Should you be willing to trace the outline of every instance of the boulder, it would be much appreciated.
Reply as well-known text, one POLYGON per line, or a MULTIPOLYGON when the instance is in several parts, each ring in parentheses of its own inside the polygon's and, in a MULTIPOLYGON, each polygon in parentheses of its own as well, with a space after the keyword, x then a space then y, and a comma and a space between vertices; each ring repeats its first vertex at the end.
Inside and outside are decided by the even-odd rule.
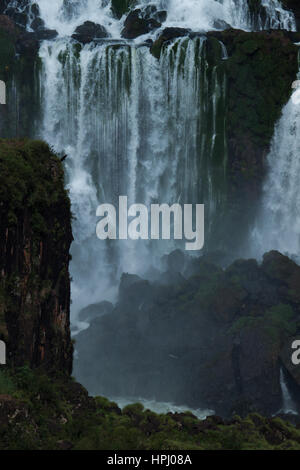
POLYGON ((1 4, 0 5, 0 15, 3 15, 5 12, 7 8, 10 1, 11 0, 2 0, 1 4))
POLYGON ((278 284, 278 288, 282 298, 300 308, 300 267, 296 263, 286 256, 283 255, 277 251, 271 251, 263 256, 262 270, 274 283, 278 284))
POLYGON ((128 12, 131 7, 136 3, 137 3, 136 0, 111 0, 111 9, 114 16, 118 19, 120 19, 124 14, 128 12))
POLYGON ((0 29, 9 35, 10 37, 15 38, 17 37, 19 32, 17 27, 13 21, 9 16, 5 15, 0 15, 0 29))
POLYGON ((91 304, 84 308, 79 312, 79 320, 84 321, 88 321, 88 322, 103 315, 110 313, 113 309, 113 304, 107 301, 103 301, 95 304, 91 304))
POLYGON ((169 254, 162 257, 162 262, 165 268, 170 271, 181 272, 184 270, 185 260, 185 256, 182 250, 176 249, 169 254))
POLYGON ((37 17, 32 21, 30 26, 33 31, 38 31, 42 29, 45 29, 45 22, 39 17, 37 17))
MULTIPOLYGON (((194 260, 192 277, 184 280, 177 270, 182 262, 181 252, 177 250, 165 258, 166 264, 173 268, 153 283, 146 281, 135 275, 123 274, 120 283, 118 302, 110 315, 103 315, 93 320, 89 328, 78 335, 76 344, 78 356, 75 366, 76 376, 98 394, 142 396, 149 399, 155 396, 157 400, 184 403, 189 406, 213 409, 224 417, 236 412, 246 415, 251 411, 258 411, 268 415, 278 412, 282 406, 282 393, 280 381, 280 363, 284 364, 291 377, 291 390, 297 389, 300 378, 297 368, 290 365, 291 341, 295 337, 300 312, 294 297, 289 291, 300 269, 294 262, 277 252, 271 252, 265 255, 261 266, 254 260, 237 260, 224 270, 213 264, 204 256, 194 260), (103 359, 89 365, 91 357, 103 359), (282 349, 286 343, 287 353, 282 349)), ((299 393, 295 395, 295 401, 300 404, 299 393)))
POLYGON ((102 25, 94 23, 90 21, 86 21, 81 25, 77 27, 73 35, 72 36, 73 39, 75 39, 83 44, 86 44, 91 42, 95 39, 101 39, 106 38, 109 36, 106 30, 102 25))
POLYGON ((41 28, 42 29, 38 29, 35 33, 35 37, 40 41, 43 40, 51 40, 56 38, 58 34, 56 30, 45 29, 41 28))
POLYGON ((188 36, 190 34, 190 30, 185 28, 173 27, 166 27, 162 32, 159 37, 165 41, 167 41, 180 37, 188 36))
POLYGON ((151 48, 151 52, 154 57, 159 58, 160 56, 161 49, 164 43, 180 37, 190 36, 191 32, 189 29, 174 27, 166 27, 162 32, 157 39, 156 39, 151 48))
POLYGON ((230 24, 223 20, 217 19, 219 20, 214 20, 213 24, 213 28, 221 30, 231 29, 231 25, 230 24))
POLYGON ((160 27, 162 24, 155 19, 147 17, 143 17, 140 8, 129 13, 124 23, 124 27, 122 31, 121 36, 126 39, 134 39, 140 36, 148 33, 160 27))

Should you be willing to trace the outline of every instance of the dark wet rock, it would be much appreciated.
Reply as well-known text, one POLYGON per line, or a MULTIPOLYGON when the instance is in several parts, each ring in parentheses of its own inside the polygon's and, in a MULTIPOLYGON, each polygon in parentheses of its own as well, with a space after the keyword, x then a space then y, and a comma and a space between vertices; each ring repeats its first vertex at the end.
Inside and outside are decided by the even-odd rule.
MULTIPOLYGON (((225 269, 212 264, 203 257, 194 263, 192 276, 188 279, 176 278, 178 271, 171 271, 174 277, 173 284, 165 285, 161 281, 152 283, 128 274, 122 276, 118 301, 112 313, 93 320, 92 326, 78 335, 76 343, 79 355, 75 365, 76 374, 85 385, 91 386, 94 391, 112 395, 120 394, 141 396, 189 404, 190 406, 213 409, 224 417, 233 413, 246 414, 256 411, 271 415, 282 408, 282 392, 280 382, 280 362, 286 364, 290 356, 283 354, 283 346, 289 343, 296 333, 300 311, 297 301, 289 291, 300 273, 300 267, 279 253, 267 253, 261 266, 254 260, 237 260, 225 269), (95 370, 85 373, 90 355, 108 359, 101 362, 95 360, 95 370)), ((298 379, 291 367, 289 389, 296 388, 298 379)), ((170 256, 170 265, 178 268, 176 255, 173 260, 170 256)), ((299 392, 294 395, 299 403, 299 392)))
POLYGON ((10 0, 2 0, 0 8, 0 14, 4 14, 7 15, 14 21, 16 25, 22 29, 26 29, 28 27, 32 28, 33 31, 37 30, 39 27, 44 26, 44 22, 40 17, 40 10, 38 4, 35 3, 31 4, 30 0, 17 0, 14 5, 10 0))
POLYGON ((143 280, 142 279, 142 278, 137 275, 127 273, 123 273, 121 277, 119 288, 119 297, 125 296, 128 289, 133 285, 143 280))
POLYGON ((101 39, 106 38, 109 36, 106 30, 102 25, 98 24, 96 24, 90 21, 87 21, 81 25, 77 27, 72 37, 83 44, 86 44, 91 42, 95 39, 101 39))
POLYGON ((176 271, 172 269, 168 270, 169 271, 164 272, 159 276, 158 281, 159 282, 163 285, 181 284, 182 283, 186 280, 182 274, 178 271, 176 271))
POLYGON ((44 142, 25 140, 7 140, 1 139, 0 186, 7 189, 1 192, 0 217, 0 287, 1 291, 0 304, 0 338, 6 342, 8 364, 15 367, 27 365, 65 374, 71 373, 73 348, 70 335, 70 319, 69 315, 70 301, 69 250, 72 239, 70 203, 64 184, 63 168, 60 161, 44 142), (36 199, 36 206, 28 203, 29 194, 36 199), (49 203, 53 212, 49 213, 49 203))
POLYGON ((177 249, 167 255, 164 255, 162 259, 162 263, 165 269, 169 270, 170 271, 181 272, 184 270, 185 264, 185 255, 182 250, 177 249))
POLYGON ((184 275, 187 279, 193 276, 197 276, 198 279, 201 280, 201 277, 205 282, 212 274, 217 276, 222 274, 223 270, 204 256, 202 257, 198 257, 192 258, 187 261, 185 270, 184 271, 184 275))
POLYGON ((55 39, 58 35, 57 31, 55 30, 46 29, 40 28, 42 29, 38 29, 35 33, 35 37, 40 41, 45 40, 51 40, 55 39))
POLYGON ((89 305, 81 310, 79 313, 79 320, 84 321, 90 321, 96 318, 109 313, 111 312, 113 308, 113 304, 110 304, 112 303, 105 301, 103 301, 98 303, 89 305))
POLYGON ((164 44, 177 38, 181 37, 190 36, 191 32, 189 29, 173 27, 169 27, 164 29, 157 39, 156 39, 151 48, 151 53, 155 56, 153 57, 159 58, 161 50, 164 44))
POLYGON ((167 41, 180 37, 184 37, 189 35, 190 31, 189 29, 176 27, 168 27, 164 29, 160 35, 159 38, 165 40, 163 41, 167 41))
POLYGON ((2 0, 1 4, 0 5, 0 15, 2 15, 6 12, 5 11, 7 8, 10 1, 11 0, 2 0))
POLYGON ((213 28, 219 29, 222 30, 230 29, 231 27, 231 25, 225 21, 223 20, 214 20, 213 24, 213 28))
POLYGON ((167 17, 167 11, 163 10, 158 10, 156 6, 152 4, 153 5, 150 4, 143 8, 142 13, 143 17, 146 18, 151 18, 156 20, 160 23, 162 23, 166 21, 167 17))
POLYGON ((276 251, 272 251, 264 255, 262 267, 262 271, 275 283, 278 283, 281 297, 286 301, 298 307, 300 306, 300 270, 297 264, 289 258, 276 251))
POLYGON ((270 147, 270 143, 274 133, 274 126, 280 117, 283 107, 291 96, 293 82, 297 77, 298 69, 297 60, 298 50, 294 43, 297 33, 293 33, 294 39, 291 39, 292 35, 280 30, 253 32, 249 33, 232 29, 224 31, 212 31, 207 33, 208 38, 213 37, 222 42, 226 47, 229 59, 223 61, 223 66, 226 70, 228 81, 227 141, 228 145, 228 186, 227 201, 228 205, 226 221, 222 224, 222 242, 228 251, 234 252, 235 246, 248 236, 250 227, 259 208, 262 185, 266 172, 266 160, 270 147), (268 92, 272 87, 272 95, 268 92), (276 79, 280 75, 282 80, 276 79), (232 231, 230 227, 237 227, 232 231), (256 93, 259 88, 261 93, 256 93))
POLYGON ((157 20, 153 18, 143 17, 141 10, 137 9, 129 13, 124 23, 124 27, 122 31, 121 36, 126 39, 134 39, 140 36, 148 33, 160 27, 161 23, 157 21, 157 20))
POLYGON ((128 12, 130 8, 134 6, 137 2, 136 0, 111 0, 111 8, 113 13, 116 18, 120 19, 124 14, 128 12))
POLYGON ((139 276, 123 273, 121 279, 119 289, 119 305, 125 310, 139 310, 141 306, 145 304, 150 297, 151 299, 151 287, 149 281, 141 279, 139 276))
POLYGON ((1 30, 7 34, 10 38, 14 39, 18 36, 19 32, 18 28, 10 17, 6 15, 0 15, 0 30, 1 30))
POLYGON ((5 14, 9 16, 19 27, 26 28, 28 21, 28 17, 27 13, 23 12, 19 12, 14 8, 8 8, 5 10, 5 14))
POLYGON ((21 32, 18 38, 16 45, 16 49, 17 51, 20 55, 35 58, 38 52, 39 48, 39 42, 35 33, 24 31, 25 32, 21 32))
POLYGON ((33 31, 38 31, 42 29, 45 29, 45 21, 38 17, 36 17, 32 22, 30 26, 33 31))

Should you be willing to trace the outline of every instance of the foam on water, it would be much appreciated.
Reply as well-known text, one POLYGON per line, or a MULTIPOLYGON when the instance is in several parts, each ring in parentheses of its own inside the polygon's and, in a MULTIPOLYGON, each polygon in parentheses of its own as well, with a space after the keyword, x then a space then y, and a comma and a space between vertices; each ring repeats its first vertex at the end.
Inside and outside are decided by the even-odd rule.
MULTIPOLYGON (((173 26, 189 28, 195 31, 206 31, 217 28, 222 30, 222 22, 230 25, 235 28, 250 30, 255 27, 246 0, 141 0, 134 8, 142 8, 150 4, 167 11, 167 19, 163 26, 173 26)), ((63 36, 72 34, 77 26, 88 20, 103 25, 107 30, 112 38, 120 38, 124 17, 120 21, 114 18, 111 12, 111 2, 107 0, 50 0, 31 0, 32 4, 37 3, 40 9, 41 15, 45 22, 47 27, 58 31, 59 35, 63 36)), ((279 0, 263 0, 262 4, 266 10, 266 17, 259 19, 256 28, 260 29, 277 28, 295 30, 295 20, 292 13, 284 10, 279 0)))
POLYGON ((200 409, 202 408, 194 409, 190 408, 183 405, 181 406, 166 402, 161 402, 154 400, 147 400, 143 398, 139 398, 135 397, 131 398, 117 397, 109 397, 110 400, 116 402, 121 409, 130 404, 137 403, 137 402, 142 404, 146 410, 148 409, 154 412, 159 414, 174 413, 183 413, 189 411, 199 419, 204 420, 205 418, 214 414, 214 411, 209 409, 200 409))

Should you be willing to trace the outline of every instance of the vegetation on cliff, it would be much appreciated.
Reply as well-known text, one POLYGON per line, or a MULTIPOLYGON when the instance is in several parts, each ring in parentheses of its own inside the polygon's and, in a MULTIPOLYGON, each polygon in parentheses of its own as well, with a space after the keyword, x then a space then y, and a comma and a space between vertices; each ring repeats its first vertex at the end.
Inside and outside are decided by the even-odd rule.
POLYGON ((287 257, 274 251, 266 254, 261 265, 255 260, 237 260, 225 269, 217 265, 207 256, 190 260, 188 256, 174 252, 169 257, 177 258, 177 263, 171 263, 172 269, 165 272, 153 283, 125 273, 121 279, 118 302, 110 313, 103 315, 103 306, 99 303, 99 315, 95 314, 97 306, 93 305, 93 318, 88 329, 78 334, 76 341, 78 357, 73 361, 77 379, 93 393, 111 396, 142 396, 146 398, 187 404, 193 408, 213 409, 222 416, 231 416, 235 412, 245 417, 251 410, 270 416, 282 409, 283 399, 279 372, 283 367, 296 403, 294 407, 300 407, 299 396, 300 381, 297 366, 293 367, 291 359, 292 352, 291 343, 300 332, 300 304, 297 286, 300 282, 300 267, 287 257), (96 359, 90 363, 90 356, 96 359))
POLYGON ((67 192, 64 188, 64 175, 61 162, 45 143, 37 141, 17 140, 0 140, 0 320, 0 339, 7 341, 8 363, 21 365, 27 362, 33 367, 43 363, 46 369, 56 369, 70 372, 72 367, 72 346, 69 329, 70 283, 68 267, 69 263, 69 250, 72 239, 70 203, 67 192))
POLYGON ((39 116, 39 95, 38 82, 36 79, 40 64, 38 56, 38 52, 39 44, 33 34, 22 30, 6 15, 0 15, 0 79, 5 81, 7 88, 7 94, 10 98, 5 108, 0 110, 0 135, 11 138, 19 136, 29 136, 33 134, 34 125, 39 116))
POLYGON ((179 413, 157 414, 149 410, 145 410, 141 404, 128 405, 122 410, 114 403, 102 397, 91 398, 82 386, 70 379, 59 377, 51 379, 41 371, 34 371, 25 366, 14 371, 0 368, 0 450, 40 450, 45 449, 72 450, 211 450, 230 449, 235 450, 250 449, 300 449, 300 429, 278 418, 269 419, 253 413, 242 419, 237 415, 227 422, 220 417, 212 416, 202 421, 197 419, 191 412, 179 413))

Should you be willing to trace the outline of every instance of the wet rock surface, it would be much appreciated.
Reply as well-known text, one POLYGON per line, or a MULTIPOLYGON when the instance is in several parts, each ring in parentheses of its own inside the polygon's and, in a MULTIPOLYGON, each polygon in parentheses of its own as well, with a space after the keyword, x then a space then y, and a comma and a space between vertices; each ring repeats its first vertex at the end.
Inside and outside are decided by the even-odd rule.
POLYGON ((21 366, 28 363, 31 367, 42 367, 48 370, 55 370, 65 374, 71 373, 73 348, 70 336, 70 279, 68 270, 70 245, 72 240, 70 202, 64 187, 63 169, 59 160, 50 150, 46 144, 38 141, 1 140, 0 145, 1 188, 0 193, 0 324, 0 338, 6 342, 7 350, 7 361, 10 366, 21 366))
MULTIPOLYGON (((200 258, 197 263, 193 262, 193 277, 185 277, 190 271, 189 260, 184 264, 180 282, 173 283, 171 278, 167 287, 160 282, 150 282, 132 275, 123 274, 120 285, 119 299, 112 312, 97 319, 92 326, 77 336, 76 346, 79 354, 75 364, 76 375, 84 385, 96 393, 102 393, 114 396, 140 396, 189 404, 193 407, 211 408, 223 416, 229 416, 234 410, 244 415, 251 411, 257 411, 269 415, 280 410, 282 405, 282 392, 280 382, 280 368, 282 364, 282 351, 284 347, 288 348, 299 327, 300 311, 297 292, 294 287, 300 280, 300 267, 290 259, 277 252, 266 253, 261 266, 254 260, 239 260, 224 269, 200 258), (88 362, 91 356, 105 359, 101 362, 88 362)), ((175 251, 166 262, 176 268, 180 257, 175 251)))
POLYGON ((87 21, 81 25, 77 27, 73 35, 72 34, 72 38, 77 40, 83 44, 86 44, 91 42, 95 39, 101 39, 106 38, 109 36, 106 30, 102 25, 94 23, 90 21, 87 21))
POLYGON ((152 31, 161 27, 161 23, 156 19, 146 14, 144 16, 141 10, 137 9, 129 13, 124 23, 124 27, 121 34, 123 38, 128 39, 134 39, 140 36, 148 33, 152 31))

